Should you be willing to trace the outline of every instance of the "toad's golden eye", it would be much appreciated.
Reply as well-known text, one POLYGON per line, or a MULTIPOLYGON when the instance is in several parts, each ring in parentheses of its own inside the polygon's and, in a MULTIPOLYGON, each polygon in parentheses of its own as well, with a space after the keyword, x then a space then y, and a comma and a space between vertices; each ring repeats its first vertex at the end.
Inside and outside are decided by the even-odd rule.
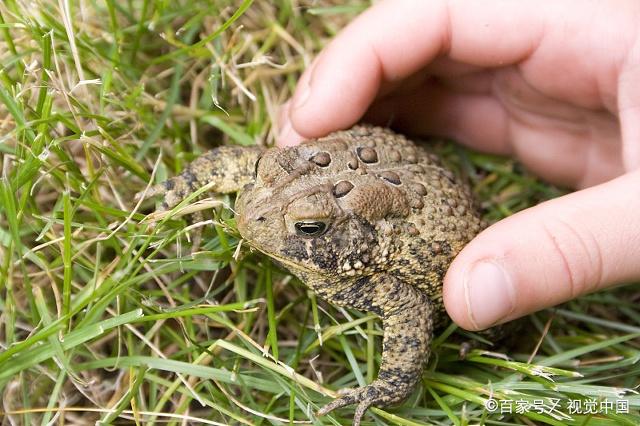
POLYGON ((303 222, 298 222, 294 225, 297 235, 304 237, 317 237, 325 233, 328 227, 326 223, 319 221, 307 221, 303 222))

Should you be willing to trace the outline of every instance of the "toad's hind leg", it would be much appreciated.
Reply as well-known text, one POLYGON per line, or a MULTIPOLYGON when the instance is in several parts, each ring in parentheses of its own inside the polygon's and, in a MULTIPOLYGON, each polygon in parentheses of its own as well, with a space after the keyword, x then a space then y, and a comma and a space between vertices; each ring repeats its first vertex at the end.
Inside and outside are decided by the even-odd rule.
MULTIPOLYGON (((226 193, 237 192, 247 184, 253 181, 254 166, 259 156, 265 149, 255 146, 250 147, 222 146, 207 152, 186 166, 182 173, 153 187, 144 194, 144 198, 149 198, 158 195, 163 195, 164 199, 159 210, 163 211, 173 208, 189 195, 205 185, 211 184, 211 191, 217 193, 226 193)), ((140 199, 144 193, 136 194, 136 199, 140 199)))
POLYGON ((352 425, 358 426, 363 415, 370 406, 386 406, 403 401, 410 395, 419 380, 429 353, 429 347, 432 337, 432 310, 426 294, 412 286, 390 277, 386 277, 375 285, 374 296, 360 298, 352 294, 360 303, 351 305, 356 308, 368 308, 382 317, 384 330, 382 360, 378 376, 372 383, 367 386, 350 391, 319 410, 318 414, 323 415, 337 408, 358 403, 352 425), (363 306, 362 301, 367 301, 370 306, 363 306))

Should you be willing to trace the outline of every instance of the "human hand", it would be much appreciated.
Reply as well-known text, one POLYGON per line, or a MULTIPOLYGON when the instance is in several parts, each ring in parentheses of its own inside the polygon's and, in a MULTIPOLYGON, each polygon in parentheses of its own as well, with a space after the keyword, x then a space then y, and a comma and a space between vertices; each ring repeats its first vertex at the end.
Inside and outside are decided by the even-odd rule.
POLYGON ((536 174, 549 181, 581 190, 522 211, 489 227, 465 247, 451 265, 444 282, 444 300, 449 315, 464 329, 479 330, 614 284, 640 280, 640 29, 640 3, 634 0, 582 1, 489 0, 482 2, 443 0, 386 0, 375 5, 352 22, 324 50, 303 75, 293 98, 282 108, 280 145, 292 145, 351 125, 364 117, 367 122, 392 125, 409 133, 447 136, 478 150, 515 157, 536 174))

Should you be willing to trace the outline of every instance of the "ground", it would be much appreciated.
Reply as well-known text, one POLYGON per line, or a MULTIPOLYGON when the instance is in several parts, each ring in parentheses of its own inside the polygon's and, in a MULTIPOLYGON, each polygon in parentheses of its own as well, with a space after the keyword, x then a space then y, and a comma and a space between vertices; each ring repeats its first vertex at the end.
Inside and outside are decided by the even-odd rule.
MULTIPOLYGON (((127 1, 7 0, 0 3, 0 340, 1 424, 59 424, 128 423, 273 424, 316 421, 315 410, 330 399, 335 389, 370 382, 379 363, 380 325, 371 315, 337 309, 309 295, 306 289, 263 257, 242 247, 229 210, 233 197, 205 201, 203 205, 221 207, 191 227, 184 216, 151 225, 144 218, 153 205, 137 205, 133 195, 149 184, 173 175, 198 154, 218 144, 274 144, 276 107, 290 96, 299 75, 317 51, 348 21, 369 5, 364 1, 131 0, 127 1), (191 253, 195 227, 204 230, 201 248, 191 253)), ((495 347, 495 355, 475 350, 463 361, 458 360, 459 337, 474 337, 450 327, 441 333, 419 390, 400 408, 372 410, 376 424, 572 424, 639 424, 640 398, 627 389, 638 386, 640 351, 640 295, 633 286, 592 295, 530 317, 518 343, 510 349, 495 347)), ((490 222, 563 192, 533 178, 510 160, 469 152, 447 141, 432 141, 448 163, 470 178, 490 222)), ((321 420, 327 424, 348 424, 353 410, 345 408, 321 420)))

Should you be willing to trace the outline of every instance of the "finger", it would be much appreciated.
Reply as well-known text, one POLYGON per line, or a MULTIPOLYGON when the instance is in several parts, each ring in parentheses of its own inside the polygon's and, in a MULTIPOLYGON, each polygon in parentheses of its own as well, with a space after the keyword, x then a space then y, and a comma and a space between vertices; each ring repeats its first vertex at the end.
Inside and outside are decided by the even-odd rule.
POLYGON ((304 137, 298 134, 292 126, 291 121, 287 118, 289 114, 292 102, 288 101, 280 107, 278 118, 276 125, 280 126, 276 138, 276 144, 280 147, 285 147, 297 145, 305 139, 304 137))
POLYGON ((512 153, 508 136, 508 118, 504 109, 498 100, 492 96, 480 93, 469 93, 452 90, 437 83, 428 83, 405 94, 391 97, 375 102, 364 117, 365 121, 381 125, 394 127, 410 134, 438 136, 453 138, 466 145, 488 152, 505 155, 512 153))
MULTIPOLYGON (((554 183, 574 188, 582 188, 598 184, 614 178, 625 172, 622 160, 620 125, 617 117, 606 109, 598 108, 593 109, 574 105, 544 94, 530 84, 524 76, 512 66, 495 73, 493 84, 495 94, 509 115, 509 138, 515 156, 532 172, 554 183)), ((483 150, 482 146, 476 144, 475 148, 483 150)))
POLYGON ((511 67, 497 73, 475 72, 453 79, 441 79, 428 81, 418 88, 399 86, 394 95, 376 101, 364 117, 365 121, 393 127, 409 133, 449 137, 480 151, 516 156, 529 170, 553 183, 575 188, 583 188, 611 180, 625 172, 622 155, 620 128, 616 116, 602 110, 590 110, 569 105, 543 95, 534 89, 511 67))
POLYGON ((529 121, 521 121, 516 118, 510 119, 509 130, 514 156, 521 160, 528 170, 548 181, 561 186, 580 189, 606 182, 625 173, 621 151, 620 127, 615 119, 607 114, 586 111, 583 115, 591 118, 582 122, 572 122, 542 117, 537 117, 529 121))
POLYGON ((320 54, 315 65, 305 75, 294 96, 289 118, 297 133, 306 137, 316 137, 350 125, 357 121, 375 98, 382 83, 401 80, 421 69, 439 55, 449 56, 453 60, 477 66, 502 66, 520 61, 534 50, 541 36, 545 20, 545 8, 532 1, 513 2, 500 0, 471 2, 436 0, 428 1, 395 0, 382 2, 363 13, 351 24, 320 54))
POLYGON ((374 124, 396 128, 410 134, 438 136, 452 138, 467 146, 485 152, 502 155, 514 155, 532 172, 549 182, 571 188, 583 188, 609 181, 625 172, 620 152, 619 128, 610 117, 593 117, 592 122, 599 125, 580 130, 577 123, 568 123, 569 130, 558 120, 546 120, 540 116, 536 120, 537 126, 532 126, 529 122, 516 120, 508 115, 500 102, 490 96, 450 92, 443 89, 430 89, 405 97, 397 97, 376 102, 365 115, 364 120, 374 124))
POLYGON ((619 109, 623 138, 623 153, 624 163, 627 170, 635 170, 640 169, 640 81, 637 79, 640 74, 640 36, 638 36, 634 46, 631 50, 626 61, 627 65, 622 71, 618 81, 619 97, 619 109))
POLYGON ((620 177, 607 183, 552 200, 514 215, 489 227, 464 248, 452 264, 445 278, 444 291, 445 306, 452 319, 464 329, 480 330, 571 299, 581 295, 617 284, 640 280, 640 186, 640 171, 620 177))

